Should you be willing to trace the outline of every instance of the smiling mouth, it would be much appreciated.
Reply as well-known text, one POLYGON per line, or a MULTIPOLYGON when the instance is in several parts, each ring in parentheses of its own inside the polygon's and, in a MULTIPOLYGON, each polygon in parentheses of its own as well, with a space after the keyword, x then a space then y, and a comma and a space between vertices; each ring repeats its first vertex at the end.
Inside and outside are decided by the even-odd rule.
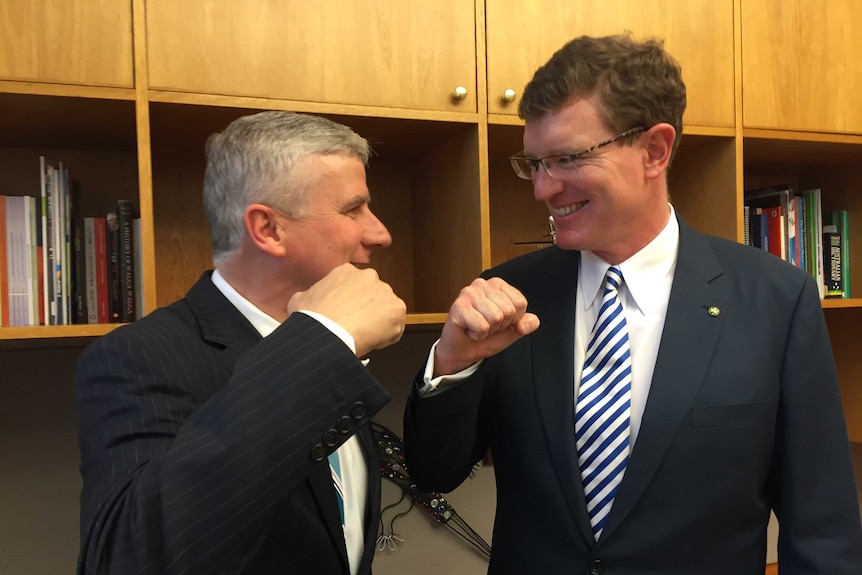
POLYGON ((590 202, 588 201, 584 201, 572 205, 566 206, 560 208, 556 208, 552 207, 551 210, 554 216, 566 216, 571 214, 579 210, 585 206, 590 202))

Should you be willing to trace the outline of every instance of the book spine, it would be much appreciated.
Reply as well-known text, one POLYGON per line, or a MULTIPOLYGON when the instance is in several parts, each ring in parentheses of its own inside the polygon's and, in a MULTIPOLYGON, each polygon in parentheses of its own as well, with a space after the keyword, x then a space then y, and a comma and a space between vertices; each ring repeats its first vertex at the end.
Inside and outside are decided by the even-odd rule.
POLYGON ((109 323, 110 319, 109 300, 110 300, 108 275, 109 271, 109 259, 107 254, 108 246, 106 217, 93 217, 94 225, 94 237, 95 253, 97 300, 97 320, 99 324, 109 323))
POLYGON ((822 235, 825 291, 824 298, 844 298, 843 284, 842 263, 841 236, 835 228, 835 226, 828 226, 829 230, 824 230, 822 235))
POLYGON ((92 324, 98 323, 98 307, 97 284, 96 259, 96 247, 95 218, 91 217, 85 217, 83 225, 84 261, 84 271, 87 317, 87 323, 92 324))
POLYGON ((0 195, 0 326, 9 326, 9 308, 8 263, 7 238, 7 200, 6 196, 0 195))
POLYGON ((121 308, 119 274, 119 226, 117 208, 116 206, 111 206, 107 208, 106 217, 106 229, 108 268, 109 319, 110 323, 117 323, 121 321, 121 308))
POLYGON ((131 322, 135 320, 135 293, 133 231, 132 227, 133 211, 131 202, 127 200, 119 200, 117 209, 118 213, 119 238, 118 249, 119 284, 121 316, 121 322, 131 322))

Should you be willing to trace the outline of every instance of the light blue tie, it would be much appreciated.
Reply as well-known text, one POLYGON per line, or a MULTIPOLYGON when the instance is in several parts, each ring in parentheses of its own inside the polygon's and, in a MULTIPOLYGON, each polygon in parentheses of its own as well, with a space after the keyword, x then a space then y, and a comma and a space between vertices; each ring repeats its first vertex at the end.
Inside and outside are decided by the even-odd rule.
POLYGON ((579 464, 591 523, 596 541, 600 537, 629 460, 630 446, 631 361, 628 332, 624 311, 617 294, 623 280, 620 269, 611 266, 607 273, 600 311, 588 345, 575 408, 575 428, 579 464))
POLYGON ((333 452, 328 457, 332 480, 335 488, 342 526, 344 523, 345 517, 344 512, 344 489, 341 476, 340 458, 337 452, 333 452))

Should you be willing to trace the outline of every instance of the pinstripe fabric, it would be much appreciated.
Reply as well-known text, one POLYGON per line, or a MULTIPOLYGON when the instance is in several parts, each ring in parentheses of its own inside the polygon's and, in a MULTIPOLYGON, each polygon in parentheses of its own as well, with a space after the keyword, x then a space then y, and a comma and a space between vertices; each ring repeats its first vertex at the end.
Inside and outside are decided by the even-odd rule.
MULTIPOLYGON (((264 341, 212 284, 207 272, 184 299, 95 341, 82 355, 76 375, 79 438, 82 460, 81 543, 78 573, 156 574, 239 573, 348 573, 346 553, 327 461, 313 461, 311 449, 322 442, 322 435, 346 417, 365 447, 371 470, 376 469, 368 421, 390 397, 342 342, 313 319, 297 313, 264 341), (365 409, 352 409, 359 401, 365 409)), ((369 473, 366 551, 359 573, 369 572, 379 510, 379 474, 369 473)), ((335 450, 350 434, 339 435, 339 443, 326 451, 335 450)))

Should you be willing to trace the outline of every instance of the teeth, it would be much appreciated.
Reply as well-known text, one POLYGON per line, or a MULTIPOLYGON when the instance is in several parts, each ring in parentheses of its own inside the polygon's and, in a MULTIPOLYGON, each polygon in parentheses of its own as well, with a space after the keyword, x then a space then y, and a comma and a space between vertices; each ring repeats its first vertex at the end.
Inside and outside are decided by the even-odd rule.
POLYGON ((552 208, 553 214, 556 216, 563 216, 568 215, 577 211, 587 204, 588 201, 578 203, 560 208, 552 208))

